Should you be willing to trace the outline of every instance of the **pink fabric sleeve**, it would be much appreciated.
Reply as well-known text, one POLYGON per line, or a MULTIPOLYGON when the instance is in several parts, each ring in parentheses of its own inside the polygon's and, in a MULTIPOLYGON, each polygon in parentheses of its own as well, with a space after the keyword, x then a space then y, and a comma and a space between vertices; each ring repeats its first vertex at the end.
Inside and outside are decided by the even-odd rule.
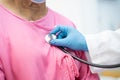
POLYGON ((0 37, 0 80, 5 80, 5 75, 4 75, 2 63, 1 58, 1 54, 4 54, 2 52, 2 48, 1 48, 3 44, 3 40, 1 34, 0 37))
MULTIPOLYGON (((79 70, 79 77, 75 79, 77 80, 81 80, 85 79, 86 80, 100 80, 98 74, 96 73, 92 73, 90 69, 89 65, 83 64, 85 63, 77 62, 81 64, 77 65, 80 67, 79 70), (84 66, 84 67, 83 68, 83 66, 84 66)), ((76 50, 75 55, 82 59, 87 61, 87 59, 85 55, 84 56, 85 52, 83 51, 77 51, 76 50)))
POLYGON ((6 49, 6 45, 5 44, 6 40, 3 38, 5 37, 3 29, 1 28, 1 24, 0 27, 0 80, 5 80, 5 76, 2 63, 2 59, 1 58, 2 54, 4 54, 4 52, 6 49))
POLYGON ((5 76, 3 72, 3 68, 0 60, 0 80, 5 80, 5 76))

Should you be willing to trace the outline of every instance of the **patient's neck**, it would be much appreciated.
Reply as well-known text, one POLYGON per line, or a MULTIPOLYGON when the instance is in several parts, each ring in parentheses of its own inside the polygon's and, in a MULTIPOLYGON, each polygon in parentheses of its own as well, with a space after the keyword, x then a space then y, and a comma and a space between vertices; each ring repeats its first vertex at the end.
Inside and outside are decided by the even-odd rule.
POLYGON ((7 1, 8 0, 3 1, 5 0, 1 1, 1 5, 2 4, 8 9, 15 13, 17 15, 30 21, 34 21, 39 19, 46 15, 47 11, 47 8, 45 3, 40 4, 36 4, 30 1, 24 0, 13 0, 13 2, 9 2, 9 0, 7 1))

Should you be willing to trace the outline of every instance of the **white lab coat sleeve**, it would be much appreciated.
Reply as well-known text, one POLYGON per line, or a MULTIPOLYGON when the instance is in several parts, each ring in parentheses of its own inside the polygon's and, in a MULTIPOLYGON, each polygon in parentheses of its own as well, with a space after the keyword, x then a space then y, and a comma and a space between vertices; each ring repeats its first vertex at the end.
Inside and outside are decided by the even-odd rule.
MULTIPOLYGON (((113 64, 120 63, 120 29, 119 29, 115 31, 107 30, 103 32, 97 34, 85 35, 86 40, 89 52, 88 51, 90 58, 91 62, 99 64, 105 64, 105 65, 109 64, 113 64)), ((92 67, 92 71, 94 72, 98 71, 97 72, 101 70, 102 69, 98 68, 92 67)))

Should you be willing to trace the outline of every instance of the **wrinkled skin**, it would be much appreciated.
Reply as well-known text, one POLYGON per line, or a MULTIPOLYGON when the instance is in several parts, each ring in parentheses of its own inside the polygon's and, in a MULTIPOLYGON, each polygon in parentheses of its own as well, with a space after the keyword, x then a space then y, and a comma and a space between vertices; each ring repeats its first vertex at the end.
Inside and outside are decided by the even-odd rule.
POLYGON ((17 15, 21 17, 30 21, 34 21, 39 19, 46 15, 47 11, 46 3, 45 2, 43 3, 38 3, 40 4, 35 3, 30 0, 0 0, 0 3, 10 10, 17 15))

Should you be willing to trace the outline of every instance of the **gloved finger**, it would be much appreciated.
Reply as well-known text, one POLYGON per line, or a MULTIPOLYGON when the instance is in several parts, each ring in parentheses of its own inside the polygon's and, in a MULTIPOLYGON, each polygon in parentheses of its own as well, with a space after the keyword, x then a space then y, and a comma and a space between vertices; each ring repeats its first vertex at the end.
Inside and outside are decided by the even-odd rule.
POLYGON ((67 27, 66 26, 58 25, 49 33, 53 34, 57 34, 55 33, 61 32, 66 33, 67 31, 67 27))
POLYGON ((51 34, 55 34, 59 32, 60 30, 60 26, 56 26, 50 33, 51 34))
POLYGON ((63 38, 62 35, 58 35, 57 38, 58 39, 62 39, 63 38))
POLYGON ((53 39, 55 40, 51 40, 49 43, 56 46, 64 46, 67 47, 65 46, 66 40, 64 39, 53 39))
POLYGON ((66 34, 65 34, 61 32, 57 35, 57 39, 62 39, 66 37, 66 34))

